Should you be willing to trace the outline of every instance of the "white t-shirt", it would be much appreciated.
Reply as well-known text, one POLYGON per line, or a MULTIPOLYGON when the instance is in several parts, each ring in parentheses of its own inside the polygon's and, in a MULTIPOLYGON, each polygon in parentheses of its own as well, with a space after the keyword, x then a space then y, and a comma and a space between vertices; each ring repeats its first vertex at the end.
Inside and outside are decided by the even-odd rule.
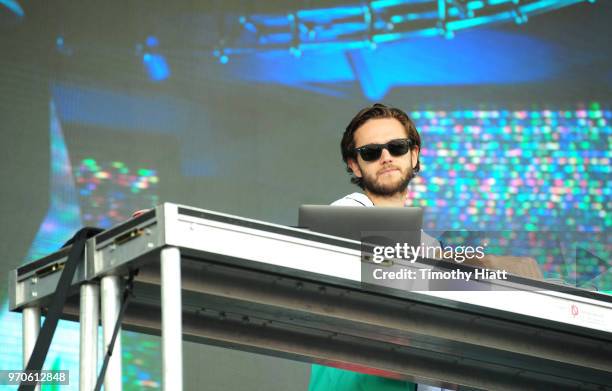
POLYGON ((335 201, 330 205, 335 206, 362 206, 373 207, 374 205, 372 201, 364 194, 362 193, 355 192, 335 201))

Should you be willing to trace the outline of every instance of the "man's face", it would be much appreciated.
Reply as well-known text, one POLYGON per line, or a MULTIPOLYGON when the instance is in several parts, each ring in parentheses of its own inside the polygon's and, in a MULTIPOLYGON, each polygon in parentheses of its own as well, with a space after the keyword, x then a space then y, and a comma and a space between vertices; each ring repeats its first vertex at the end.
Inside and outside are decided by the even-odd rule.
MULTIPOLYGON (((358 153, 356 159, 349 159, 348 164, 356 176, 362 178, 366 190, 374 194, 382 196, 391 196, 405 190, 412 176, 413 170, 417 163, 419 151, 417 146, 402 156, 392 156, 387 149, 383 149, 381 157, 374 161, 364 161, 358 153)), ((401 123, 393 118, 383 118, 379 119, 370 119, 357 129, 354 135, 355 145, 358 148, 368 144, 384 144, 395 139, 404 139, 408 137, 406 131, 401 123)))

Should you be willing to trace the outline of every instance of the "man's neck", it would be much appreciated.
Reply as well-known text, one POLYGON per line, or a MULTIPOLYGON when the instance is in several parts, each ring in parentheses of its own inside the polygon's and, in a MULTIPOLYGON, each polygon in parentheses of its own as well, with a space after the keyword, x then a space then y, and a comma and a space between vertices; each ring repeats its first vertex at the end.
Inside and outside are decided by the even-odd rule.
POLYGON ((407 193, 407 189, 402 192, 400 192, 390 196, 382 196, 373 194, 366 190, 365 192, 369 199, 372 201, 375 206, 394 207, 404 207, 405 205, 407 193))

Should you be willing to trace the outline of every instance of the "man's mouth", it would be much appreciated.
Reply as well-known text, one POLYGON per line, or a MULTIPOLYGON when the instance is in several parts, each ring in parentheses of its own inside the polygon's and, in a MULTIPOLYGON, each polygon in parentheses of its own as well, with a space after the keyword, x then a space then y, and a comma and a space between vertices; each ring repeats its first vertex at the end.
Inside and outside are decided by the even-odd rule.
POLYGON ((388 167, 390 168, 386 168, 380 171, 379 170, 379 175, 382 175, 394 172, 395 171, 399 172, 399 169, 394 167, 388 167))

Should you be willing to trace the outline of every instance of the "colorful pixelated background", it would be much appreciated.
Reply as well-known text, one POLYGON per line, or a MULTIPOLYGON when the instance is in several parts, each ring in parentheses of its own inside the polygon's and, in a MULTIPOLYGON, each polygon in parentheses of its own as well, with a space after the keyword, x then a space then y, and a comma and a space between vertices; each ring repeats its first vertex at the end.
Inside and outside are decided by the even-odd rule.
MULTIPOLYGON (((612 291, 611 254, 612 50, 609 43, 612 3, 603 1, 454 2, 444 23, 439 22, 434 0, 371 2, 369 7, 344 1, 296 9, 294 2, 264 1, 245 8, 244 2, 107 2, 100 8, 67 1, 36 3, 0 0, 0 109, 1 146, 0 242, 2 282, 12 269, 57 250, 80 226, 110 227, 130 217, 131 213, 167 201, 295 226, 299 204, 327 204, 358 189, 350 184, 339 154, 339 139, 348 121, 360 108, 378 101, 403 108, 415 122, 422 138, 421 171, 410 185, 408 204, 426 207, 425 228, 448 243, 488 243, 489 253, 534 256, 546 277, 588 289, 612 291)), ((187 389, 277 390, 307 390, 308 365, 198 345, 185 345, 185 383, 187 389)), ((159 342, 156 337, 123 332, 123 374, 125 390, 160 388, 159 342)), ((7 285, 0 282, 0 369, 21 368, 21 316, 7 310, 7 285)), ((78 325, 62 321, 45 366, 71 370, 71 390, 78 384, 78 325)))
MULTIPOLYGON (((571 108, 515 110, 417 111, 410 113, 424 138, 422 154, 424 175, 415 178, 407 203, 427 208, 425 228, 433 231, 446 230, 453 232, 469 229, 469 244, 477 245, 488 242, 488 253, 530 256, 537 260, 546 278, 562 279, 573 285, 595 287, 601 290, 612 290, 612 275, 608 272, 612 243, 609 232, 612 222, 610 211, 612 187, 610 142, 612 138, 610 107, 602 107, 597 101, 571 108)), ((448 238, 451 233, 437 235, 448 238)))

